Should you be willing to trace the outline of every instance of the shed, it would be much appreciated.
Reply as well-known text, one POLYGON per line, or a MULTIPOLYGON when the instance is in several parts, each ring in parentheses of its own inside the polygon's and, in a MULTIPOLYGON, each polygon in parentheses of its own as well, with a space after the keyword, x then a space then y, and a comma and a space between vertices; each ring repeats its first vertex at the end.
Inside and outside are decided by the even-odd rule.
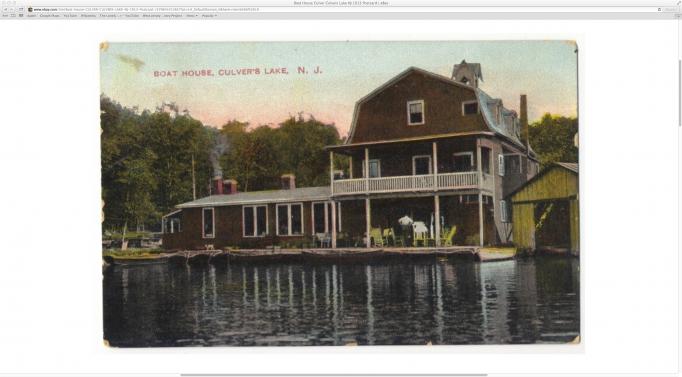
POLYGON ((570 163, 558 162, 548 167, 509 195, 512 206, 513 238, 514 244, 521 249, 537 251, 562 252, 569 252, 575 255, 579 254, 580 245, 579 236, 579 171, 577 163, 570 163))

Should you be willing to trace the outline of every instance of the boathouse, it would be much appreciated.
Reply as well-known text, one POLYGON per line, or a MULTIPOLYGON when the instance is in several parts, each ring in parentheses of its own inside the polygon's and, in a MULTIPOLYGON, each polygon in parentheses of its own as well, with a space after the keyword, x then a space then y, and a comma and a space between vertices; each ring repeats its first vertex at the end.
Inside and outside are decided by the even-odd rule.
POLYGON ((579 217, 578 164, 558 162, 542 170, 539 174, 509 195, 512 205, 513 235, 514 243, 517 247, 533 251, 540 251, 554 253, 571 253, 576 256, 580 250, 579 217))
POLYGON ((283 176, 281 190, 237 193, 237 182, 214 178, 214 195, 178 205, 178 210, 164 217, 164 248, 182 249, 238 247, 245 248, 280 247, 435 247, 445 245, 477 246, 506 244, 512 242, 512 225, 507 196, 538 173, 538 161, 528 141, 527 101, 525 95, 520 95, 519 113, 504 107, 502 100, 490 96, 478 86, 483 77, 480 64, 463 62, 454 65, 450 78, 412 66, 387 81, 356 102, 350 132, 344 144, 328 146, 330 186, 296 188, 294 176, 283 176), (334 164, 335 156, 347 158, 349 167, 339 175, 334 164))

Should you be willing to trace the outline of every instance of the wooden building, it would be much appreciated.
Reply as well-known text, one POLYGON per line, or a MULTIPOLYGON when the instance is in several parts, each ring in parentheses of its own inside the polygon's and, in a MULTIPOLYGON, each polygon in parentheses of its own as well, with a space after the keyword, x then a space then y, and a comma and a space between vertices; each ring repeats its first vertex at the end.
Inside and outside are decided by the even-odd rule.
POLYGON ((350 133, 344 144, 327 147, 330 157, 330 186, 298 189, 292 184, 283 190, 215 195, 177 206, 180 211, 168 215, 164 223, 172 224, 172 230, 182 229, 163 238, 166 248, 194 248, 209 244, 215 247, 246 245, 254 247, 281 245, 295 238, 326 239, 330 247, 375 246, 377 234, 392 234, 394 243, 400 234, 403 246, 412 246, 411 231, 398 221, 405 217, 428 227, 431 246, 440 246, 446 229, 457 228, 452 243, 459 245, 491 245, 511 243, 512 228, 506 196, 538 173, 538 161, 528 142, 527 104, 525 95, 520 95, 519 114, 504 107, 501 100, 493 98, 479 88, 482 72, 480 64, 463 62, 454 65, 450 78, 411 66, 356 102, 350 133), (349 170, 337 175, 334 160, 340 154, 349 160, 349 170), (285 222, 290 225, 284 233, 279 231, 285 222), (291 234, 292 227, 296 227, 296 234, 291 234))
POLYGON ((513 231, 514 243, 519 247, 524 249, 557 252, 569 251, 575 255, 579 254, 580 246, 579 219, 578 163, 556 163, 541 172, 535 177, 509 195, 512 205, 513 231))

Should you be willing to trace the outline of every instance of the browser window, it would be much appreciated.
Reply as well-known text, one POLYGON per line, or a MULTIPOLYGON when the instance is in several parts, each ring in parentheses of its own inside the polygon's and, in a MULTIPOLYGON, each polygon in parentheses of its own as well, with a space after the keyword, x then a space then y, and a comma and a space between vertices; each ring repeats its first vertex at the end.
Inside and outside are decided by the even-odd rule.
POLYGON ((5 131, 0 143, 3 178, 3 257, 0 261, 0 374, 39 374, 237 376, 314 376, 653 375, 680 375, 679 189, 681 109, 680 4, 622 1, 582 2, 236 1, 112 3, 3 1, 0 16, 0 91, 5 131))

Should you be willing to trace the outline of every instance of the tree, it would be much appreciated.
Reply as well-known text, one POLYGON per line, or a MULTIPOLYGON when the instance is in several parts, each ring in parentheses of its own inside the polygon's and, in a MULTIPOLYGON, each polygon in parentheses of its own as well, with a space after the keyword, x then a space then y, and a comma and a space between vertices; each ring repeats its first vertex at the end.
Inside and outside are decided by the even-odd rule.
POLYGON ((153 166, 159 184, 154 199, 159 209, 165 212, 170 210, 179 203, 193 199, 195 190, 205 193, 200 187, 193 187, 192 181, 207 182, 210 178, 211 172, 209 160, 210 146, 209 137, 205 128, 200 122, 186 115, 172 117, 170 113, 157 111, 145 117, 143 129, 144 135, 143 145, 153 151, 157 157, 153 166))
POLYGON ((234 120, 227 122, 220 131, 226 135, 230 144, 230 148, 220 161, 226 176, 236 179, 243 191, 250 191, 279 188, 280 176, 286 173, 296 174, 297 186, 303 187, 325 185, 329 184, 329 164, 327 152, 323 151, 325 146, 341 143, 338 132, 333 124, 325 124, 316 120, 312 115, 307 120, 300 113, 298 117, 291 117, 274 128, 267 125, 262 125, 249 130, 248 124, 234 120))
POLYGON ((152 196, 156 186, 156 181, 152 170, 151 163, 154 159, 153 152, 144 149, 141 153, 145 156, 123 160, 121 172, 117 175, 116 183, 121 189, 123 198, 122 205, 122 218, 123 222, 122 239, 122 249, 126 248, 126 241, 127 231, 131 223, 140 224, 152 219, 160 217, 152 201, 152 196))
POLYGON ((578 122, 576 118, 553 115, 546 113, 540 120, 530 125, 529 130, 530 145, 537 154, 542 165, 546 166, 554 162, 578 162, 578 149, 574 143, 574 138, 578 131, 578 122))
POLYGON ((159 224, 158 216, 172 209, 177 204, 208 194, 208 188, 196 182, 208 182, 210 177, 208 128, 185 112, 173 111, 178 105, 173 105, 169 113, 162 107, 153 112, 146 110, 139 115, 135 109, 129 109, 101 95, 102 156, 102 185, 104 204, 104 229, 127 228, 133 220, 138 223, 159 224))
POLYGON ((281 124, 279 129, 282 135, 281 140, 281 151, 285 169, 296 175, 297 183, 303 186, 317 186, 329 184, 329 163, 328 152, 324 151, 325 146, 338 144, 341 140, 334 124, 324 124, 311 116, 306 120, 300 113, 298 117, 291 117, 281 124))
MULTIPOLYGON (((291 172, 297 176, 297 186, 329 185, 329 162, 323 146, 341 143, 336 126, 317 121, 313 116, 290 117, 277 127, 263 125, 253 128, 247 123, 232 119, 218 130, 204 125, 174 103, 164 103, 153 111, 145 110, 139 113, 136 107, 127 108, 103 95, 100 98, 102 132, 101 139, 102 188, 104 204, 104 217, 103 230, 122 229, 124 234, 131 225, 159 225, 160 215, 169 212, 178 204, 208 195, 212 175, 222 170, 225 177, 236 178, 244 192, 279 188, 280 175, 291 172), (219 162, 215 167, 211 162, 212 158, 219 162)), ((334 166, 342 166, 345 160, 337 158, 334 166)))

